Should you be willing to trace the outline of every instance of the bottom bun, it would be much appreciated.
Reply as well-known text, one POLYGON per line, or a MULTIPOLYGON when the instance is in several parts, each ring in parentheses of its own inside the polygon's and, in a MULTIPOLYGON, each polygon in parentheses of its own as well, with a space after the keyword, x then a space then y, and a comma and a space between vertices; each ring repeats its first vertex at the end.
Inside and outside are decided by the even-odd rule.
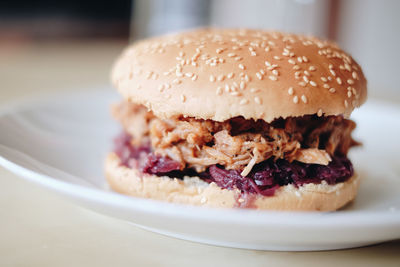
POLYGON ((238 190, 232 190, 222 189, 214 183, 206 183, 198 177, 184 177, 184 179, 171 178, 166 176, 160 176, 144 174, 138 170, 125 167, 121 165, 119 157, 115 154, 111 152, 106 159, 105 171, 108 183, 114 191, 131 196, 147 198, 177 203, 213 207, 232 208, 236 207, 251 208, 269 210, 314 211, 333 211, 342 207, 354 199, 357 193, 359 185, 359 177, 355 175, 345 182, 332 185, 326 183, 316 184, 308 184, 298 187, 291 185, 282 186, 276 191, 274 196, 265 196, 253 194, 243 194, 238 190))

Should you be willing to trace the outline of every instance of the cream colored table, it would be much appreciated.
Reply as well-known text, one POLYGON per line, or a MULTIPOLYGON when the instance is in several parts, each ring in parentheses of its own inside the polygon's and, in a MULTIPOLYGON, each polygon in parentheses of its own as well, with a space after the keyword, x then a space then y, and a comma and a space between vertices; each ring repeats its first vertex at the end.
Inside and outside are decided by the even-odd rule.
MULTIPOLYGON (((162 236, 139 229, 126 222, 94 213, 67 201, 57 195, 28 182, 0 168, 0 266, 181 266, 362 266, 400 266, 400 241, 392 242, 364 248, 338 251, 318 252, 267 252, 233 249, 203 245, 162 236)), ((56 44, 15 44, 0 48, 0 105, 19 98, 39 93, 65 89, 74 90, 85 87, 95 88, 108 82, 108 71, 113 58, 117 55, 123 45, 118 43, 90 43, 56 44)))

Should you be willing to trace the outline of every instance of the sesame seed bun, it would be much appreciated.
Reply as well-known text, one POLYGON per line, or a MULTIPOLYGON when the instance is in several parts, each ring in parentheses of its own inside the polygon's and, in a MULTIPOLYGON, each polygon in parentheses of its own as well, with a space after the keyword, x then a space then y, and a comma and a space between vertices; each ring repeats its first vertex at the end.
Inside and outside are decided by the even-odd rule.
POLYGON ((333 185, 323 184, 306 184, 297 188, 292 185, 282 186, 276 191, 274 196, 266 197, 259 195, 255 195, 250 199, 243 198, 239 190, 232 190, 222 189, 214 183, 209 184, 196 177, 185 177, 183 180, 164 176, 164 177, 140 173, 137 169, 133 169, 125 167, 120 164, 120 160, 116 154, 112 153, 106 158, 105 170, 106 176, 109 184, 114 191, 131 196, 148 198, 175 203, 222 208, 246 207, 251 208, 269 210, 312 211, 334 211, 344 206, 355 198, 359 185, 359 177, 355 175, 345 182, 333 185))
POLYGON ((169 35, 137 42, 126 49, 114 65, 112 73, 112 80, 115 86, 127 100, 144 105, 160 118, 166 118, 183 115, 200 119, 208 119, 222 121, 238 116, 242 116, 247 119, 262 119, 268 122, 280 117, 301 116, 306 114, 331 115, 343 114, 346 118, 357 107, 364 103, 367 95, 366 80, 360 67, 353 59, 334 44, 311 37, 267 31, 227 29, 202 29, 189 32, 169 35))

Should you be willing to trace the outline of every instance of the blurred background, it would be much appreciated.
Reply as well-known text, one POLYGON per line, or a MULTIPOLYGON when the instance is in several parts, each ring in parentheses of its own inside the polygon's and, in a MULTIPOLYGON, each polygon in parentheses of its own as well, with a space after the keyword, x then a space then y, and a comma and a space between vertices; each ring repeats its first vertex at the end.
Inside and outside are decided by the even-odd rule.
POLYGON ((32 95, 42 91, 94 89, 109 84, 109 70, 114 59, 129 42, 150 36, 202 26, 266 28, 313 35, 334 40, 353 56, 362 66, 369 82, 370 96, 400 101, 400 77, 397 73, 400 56, 397 48, 400 41, 400 17, 397 13, 400 9, 400 1, 392 0, 202 0, 121 0, 117 1, 93 0, 37 0, 33 1, 25 0, 12 1, 2 0, 0 4, 0 101, 25 94, 32 95))

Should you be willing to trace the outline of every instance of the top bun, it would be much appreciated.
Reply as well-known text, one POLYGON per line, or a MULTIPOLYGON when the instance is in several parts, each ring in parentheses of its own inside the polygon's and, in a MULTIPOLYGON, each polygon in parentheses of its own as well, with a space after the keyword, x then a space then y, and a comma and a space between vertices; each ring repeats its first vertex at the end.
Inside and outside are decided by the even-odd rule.
POLYGON ((269 31, 238 29, 201 29, 193 31, 153 38, 138 42, 128 47, 116 62, 112 72, 113 83, 127 100, 144 105, 160 118, 169 118, 175 116, 181 116, 222 121, 238 116, 242 116, 247 119, 262 119, 268 122, 280 117, 299 116, 308 114, 349 116, 354 108, 364 103, 367 95, 366 80, 360 67, 349 55, 332 43, 312 37, 269 31))

